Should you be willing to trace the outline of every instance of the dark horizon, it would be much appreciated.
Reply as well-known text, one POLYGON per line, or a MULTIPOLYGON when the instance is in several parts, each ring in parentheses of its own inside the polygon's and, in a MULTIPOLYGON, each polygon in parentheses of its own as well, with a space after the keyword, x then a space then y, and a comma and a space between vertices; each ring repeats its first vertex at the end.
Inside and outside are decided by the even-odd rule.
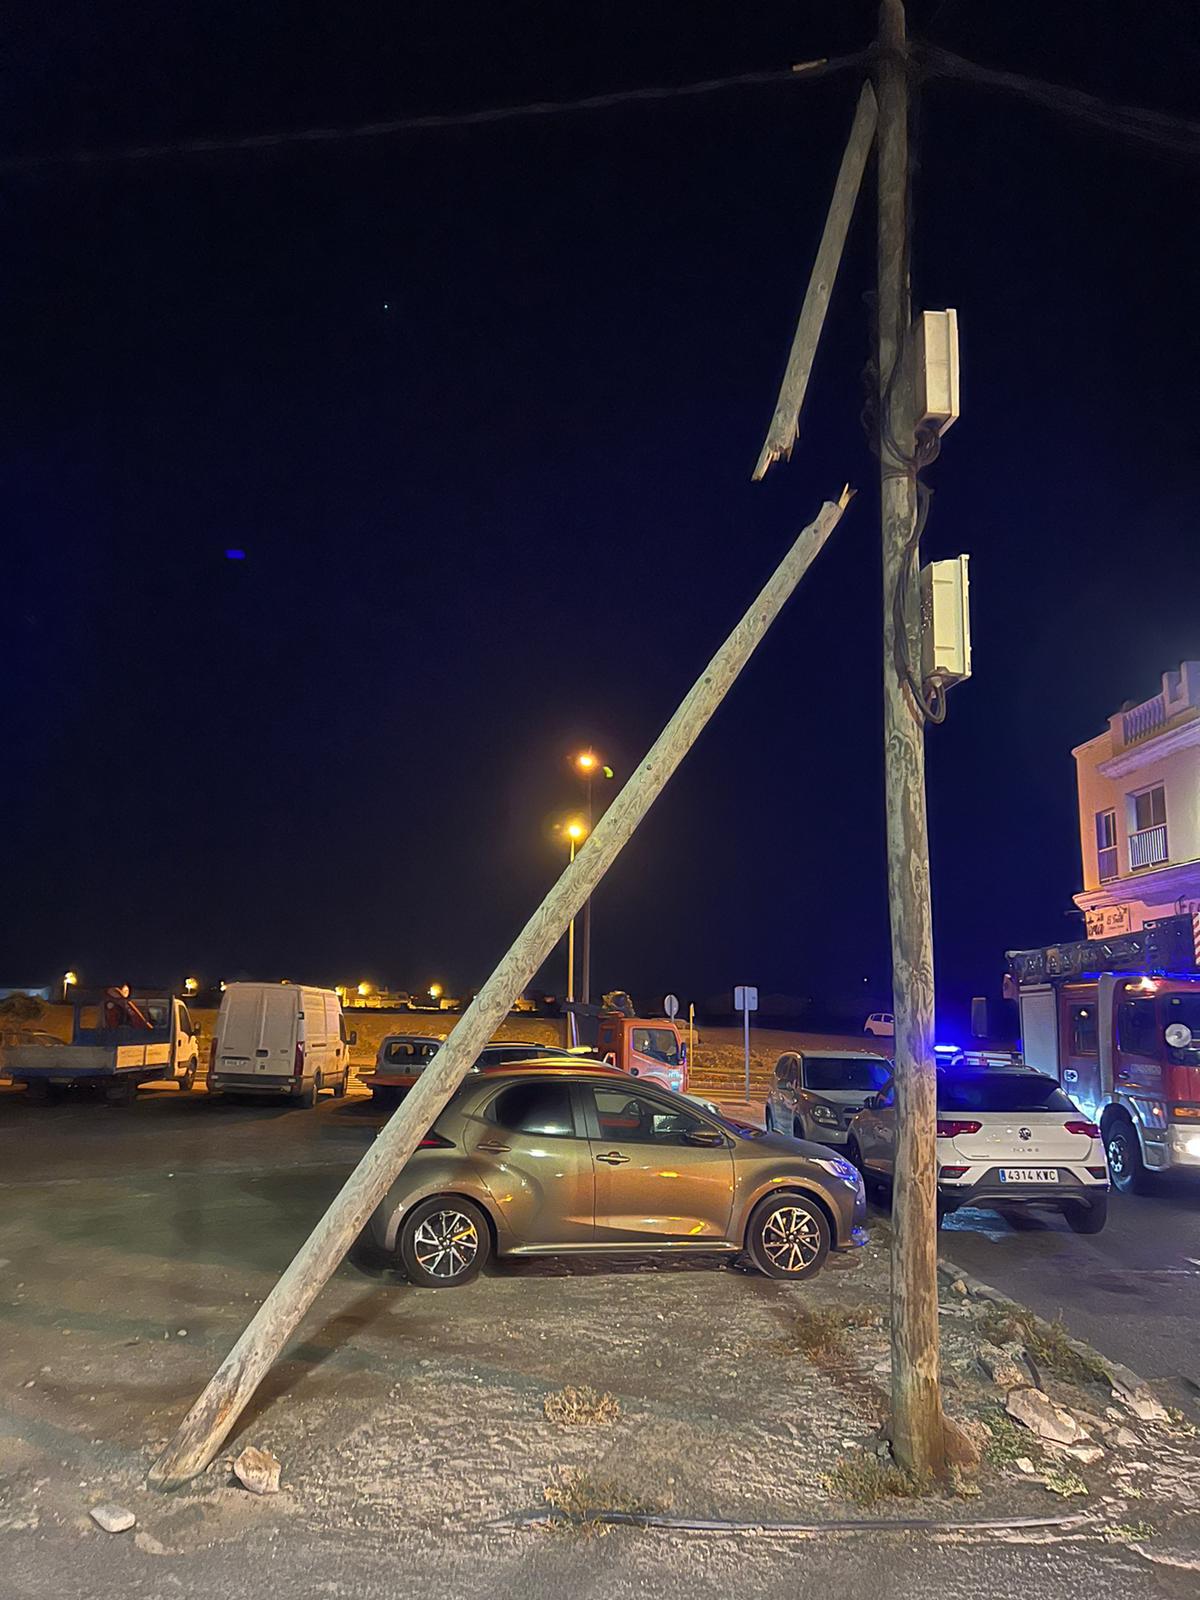
MULTIPOLYGON (((702 1000, 739 982, 800 996, 888 978, 883 854, 877 468, 859 422, 874 270, 874 166, 864 186, 792 460, 751 484, 860 79, 854 72, 824 80, 356 143, 8 174, 3 468, 9 509, 3 981, 256 975, 466 989, 480 984, 557 872, 552 820, 579 803, 566 758, 590 744, 625 778, 802 524, 849 479, 860 492, 829 547, 596 897, 595 985, 702 1000)), ((1072 748, 1200 647, 1195 611, 1195 163, 963 83, 926 84, 916 126, 914 305, 959 311, 964 411, 927 478, 935 493, 922 559, 971 552, 974 671, 926 742, 940 1008, 957 1015, 972 992, 998 996, 1004 951, 1083 936, 1072 748)), ((775 69, 869 45, 874 4, 760 7, 662 5, 415 15, 367 7, 350 38, 314 8, 105 17, 77 2, 12 29, 0 114, 0 155, 346 124, 775 69)), ((1129 23, 1102 5, 1082 24, 1024 5, 991 16, 931 0, 909 6, 913 34, 978 61, 1166 112, 1195 116, 1200 48, 1190 7, 1169 2, 1129 23)), ((558 954, 539 983, 561 989, 558 954)))

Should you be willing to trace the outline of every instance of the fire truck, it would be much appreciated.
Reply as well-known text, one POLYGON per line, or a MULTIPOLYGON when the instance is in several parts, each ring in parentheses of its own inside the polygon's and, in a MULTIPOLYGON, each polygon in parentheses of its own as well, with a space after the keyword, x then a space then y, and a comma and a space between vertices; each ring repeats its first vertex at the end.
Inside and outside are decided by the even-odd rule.
POLYGON ((1156 1172, 1190 1168, 1200 1173, 1200 937, 1192 916, 1159 918, 1133 933, 1008 953, 1005 994, 1018 1002, 1024 1061, 1057 1078, 1068 1096, 1102 1128, 1113 1185, 1122 1192, 1147 1193, 1156 1172))

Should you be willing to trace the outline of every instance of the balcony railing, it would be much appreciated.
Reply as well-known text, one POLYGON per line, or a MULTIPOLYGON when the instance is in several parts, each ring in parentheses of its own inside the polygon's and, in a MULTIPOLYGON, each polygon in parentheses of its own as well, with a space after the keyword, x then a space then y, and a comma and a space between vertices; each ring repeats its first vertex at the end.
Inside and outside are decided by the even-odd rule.
POLYGON ((1123 713, 1122 720, 1123 743, 1126 747, 1151 737, 1166 726, 1167 716, 1163 696, 1161 693, 1123 713))
POLYGON ((1129 835, 1130 869, 1134 871, 1166 862, 1168 858, 1166 827, 1165 823, 1133 832, 1129 835))
POLYGON ((1118 855, 1116 845, 1098 849, 1098 862, 1099 878, 1101 883, 1107 882, 1119 876, 1118 855))

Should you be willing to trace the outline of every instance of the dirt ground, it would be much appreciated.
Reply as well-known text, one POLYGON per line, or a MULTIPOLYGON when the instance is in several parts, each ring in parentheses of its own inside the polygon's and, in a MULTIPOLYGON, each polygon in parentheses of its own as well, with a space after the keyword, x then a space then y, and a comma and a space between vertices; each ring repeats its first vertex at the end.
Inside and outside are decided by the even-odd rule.
MULTIPOLYGON (((836 1258, 811 1285, 775 1284, 722 1260, 500 1263, 464 1291, 415 1291, 388 1268, 361 1259, 343 1265, 215 1465, 189 1489, 164 1497, 143 1486, 149 1464, 372 1135, 377 1121, 365 1096, 304 1110, 228 1103, 167 1088, 143 1092, 134 1106, 26 1106, 22 1095, 0 1095, 0 1390, 0 1594, 26 1597, 243 1593, 286 1579, 293 1595, 617 1593, 723 1591, 772 1592, 792 1569, 796 1545, 773 1533, 551 1529, 538 1525, 556 1498, 583 1513, 626 1507, 747 1524, 873 1517, 954 1521, 1095 1513, 1083 1527, 1009 1535, 957 1533, 913 1575, 913 1594, 944 1560, 956 1582, 997 1558, 997 1537, 1036 1542, 1038 1593, 1072 1595, 1088 1561, 1131 1594, 1183 1594, 1200 1510, 1200 1459, 1186 1427, 1132 1424, 1137 1448, 1117 1450, 1107 1385, 1042 1379, 1056 1395, 1093 1416, 1092 1435, 1105 1441, 1097 1464, 1078 1465, 1018 1434, 976 1361, 985 1304, 947 1288, 942 1318, 949 1404, 984 1449, 982 1469, 953 1491, 858 1503, 884 1466, 874 1453, 888 1386, 887 1225, 877 1219, 868 1248, 836 1258), (273 1451, 283 1464, 282 1493, 258 1499, 235 1484, 229 1459, 248 1442, 273 1451), (546 1417, 546 1401, 570 1384, 614 1397, 611 1420, 567 1426, 546 1417), (127 1534, 100 1533, 88 1514, 101 1501, 129 1507, 138 1522, 127 1534)), ((852 1545, 803 1557, 813 1581, 826 1566, 851 1593, 875 1593, 864 1533, 852 1545)), ((879 1534, 897 1560, 934 1535, 879 1534)))

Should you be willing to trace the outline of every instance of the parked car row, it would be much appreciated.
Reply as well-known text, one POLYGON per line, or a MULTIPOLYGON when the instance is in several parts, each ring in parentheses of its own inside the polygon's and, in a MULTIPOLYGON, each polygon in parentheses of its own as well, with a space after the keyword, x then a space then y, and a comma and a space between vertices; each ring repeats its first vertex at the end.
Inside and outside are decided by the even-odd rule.
MULTIPOLYGON (((1059 1211, 1075 1232, 1097 1233, 1106 1225, 1110 1180, 1100 1128, 1085 1116, 1053 1079, 1011 1058, 958 1055, 937 1065, 938 1221, 964 1205, 1031 1206, 1059 1211)), ((855 1052, 788 1052, 777 1063, 766 1106, 766 1127, 842 1149, 871 1188, 889 1190, 894 1177, 897 1114, 892 1063, 881 1057, 855 1052)))

